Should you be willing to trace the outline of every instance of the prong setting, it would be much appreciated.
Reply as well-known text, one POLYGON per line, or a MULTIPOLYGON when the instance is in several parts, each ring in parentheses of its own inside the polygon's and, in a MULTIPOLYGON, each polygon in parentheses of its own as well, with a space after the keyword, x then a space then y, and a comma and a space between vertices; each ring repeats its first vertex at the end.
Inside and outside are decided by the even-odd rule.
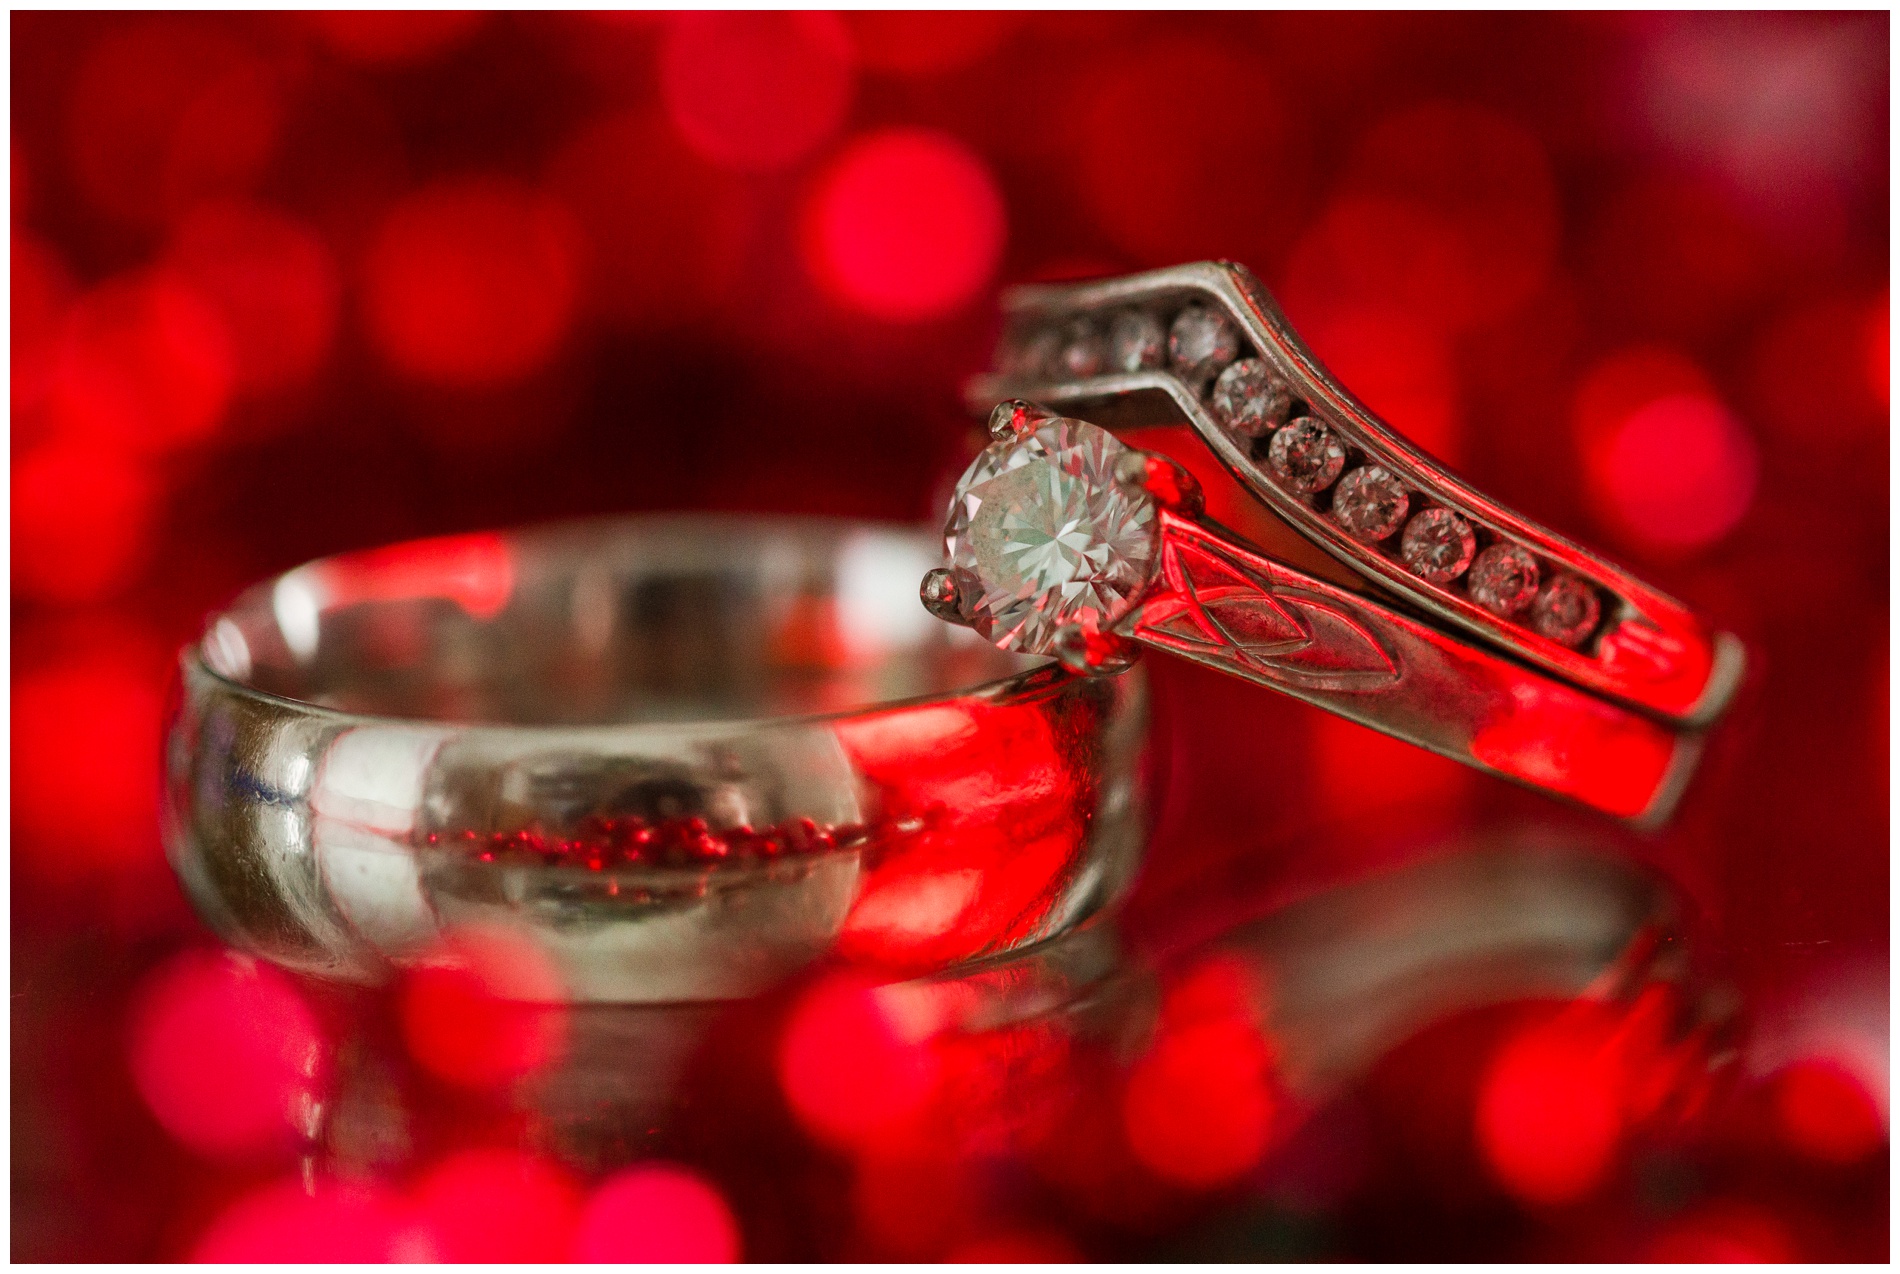
POLYGON ((1053 413, 1044 408, 1020 399, 1011 399, 999 403, 992 411, 988 425, 989 436, 995 441, 1006 441, 1033 431, 1044 421, 1055 418, 1053 413))
POLYGON ((1054 636, 1052 653, 1066 670, 1077 675, 1115 675, 1127 671, 1136 661, 1139 652, 1131 642, 1114 634, 1091 630, 1073 622, 1060 628, 1054 636))
POLYGON ((1198 480, 1183 466, 1169 457, 1132 448, 1116 460, 1115 480, 1127 487, 1145 492, 1161 507, 1188 516, 1198 515, 1204 507, 1204 496, 1198 480))
POLYGON ((925 574, 920 585, 920 599, 927 610, 938 619, 967 627, 971 623, 963 611, 960 587, 953 571, 942 567, 932 569, 925 574))

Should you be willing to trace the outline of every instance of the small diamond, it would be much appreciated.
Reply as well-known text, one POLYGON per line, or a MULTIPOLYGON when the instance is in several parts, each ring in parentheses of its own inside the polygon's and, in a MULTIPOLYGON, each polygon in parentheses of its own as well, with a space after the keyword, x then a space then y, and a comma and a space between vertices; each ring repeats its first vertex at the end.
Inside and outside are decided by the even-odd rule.
POLYGON ((1045 328, 1031 332, 1019 333, 1006 345, 1000 362, 1002 370, 1011 375, 1040 378, 1051 370, 1062 350, 1063 336, 1058 330, 1045 328))
POLYGON ((1468 568, 1476 551, 1475 535, 1465 520, 1447 508, 1432 508, 1420 512, 1408 522, 1401 540, 1401 555, 1410 571, 1431 583, 1444 584, 1454 579, 1468 568))
POLYGON ((1036 430, 990 444, 957 483, 944 533, 951 564, 976 631, 1005 649, 1052 654, 1057 632, 1071 622, 1100 632, 1124 617, 1158 571, 1159 527, 1155 500, 1144 491, 1115 481, 1116 465, 1130 450, 1102 429, 1070 418, 1044 420, 1036 430))
POLYGON ((1467 581, 1467 590, 1472 599, 1487 609, 1501 616, 1513 616, 1530 604, 1538 591, 1539 569, 1536 560, 1529 551, 1515 544, 1497 543, 1487 548, 1477 556, 1470 569, 1467 581))
POLYGON ((1403 523, 1409 504, 1408 494, 1395 475, 1379 465, 1367 465, 1351 472, 1341 479, 1333 497, 1333 516, 1348 533, 1362 542, 1373 543, 1386 539, 1403 523))
POLYGON ((1247 437, 1260 437, 1271 431, 1284 421, 1290 406, 1290 392, 1284 381, 1272 373, 1262 359, 1248 358, 1234 363, 1221 373, 1214 386, 1211 403, 1215 413, 1229 428, 1247 437))
POLYGON ((1346 454, 1343 446, 1323 423, 1313 417, 1300 417, 1282 428, 1274 435, 1268 447, 1267 462, 1283 486, 1298 494, 1313 494, 1331 485, 1343 470, 1346 454))
POLYGON ((1135 372, 1161 367, 1164 361, 1166 334, 1158 320, 1146 312, 1137 310, 1125 310, 1114 316, 1109 337, 1109 365, 1120 372, 1135 372))
POLYGON ((1223 315, 1203 305, 1189 305, 1178 314, 1170 329, 1168 340, 1169 359, 1176 373, 1198 391, 1210 377, 1237 357, 1240 350, 1239 334, 1232 323, 1223 315))
POLYGON ((1061 376, 1071 379, 1081 379, 1096 375, 1102 368, 1105 354, 1103 339, 1093 324, 1086 319, 1078 319, 1064 330, 1062 348, 1056 359, 1055 369, 1061 376))
POLYGON ((1551 579, 1538 594, 1532 605, 1530 622, 1535 631, 1565 646, 1575 647, 1594 631, 1600 617, 1600 602, 1595 589, 1575 574, 1563 573, 1551 579))

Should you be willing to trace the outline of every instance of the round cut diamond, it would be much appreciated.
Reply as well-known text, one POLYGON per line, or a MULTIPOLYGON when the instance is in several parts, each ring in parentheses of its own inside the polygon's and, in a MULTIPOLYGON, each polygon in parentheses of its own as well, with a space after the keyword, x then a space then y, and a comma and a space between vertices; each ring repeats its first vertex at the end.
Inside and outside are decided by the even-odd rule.
POLYGON ((1276 432, 1268 446, 1267 463, 1282 485, 1297 494, 1313 494, 1330 486, 1339 476, 1345 464, 1346 453, 1342 444, 1323 423, 1313 417, 1299 417, 1276 432))
POLYGON ((1224 315, 1203 305, 1189 305, 1178 314, 1170 329, 1168 340, 1169 359, 1176 373, 1198 391, 1209 378, 1236 358, 1240 349, 1239 334, 1235 327, 1224 315))
POLYGON ((1062 335, 1058 330, 1045 328, 1038 330, 1020 333, 1006 345, 1000 364, 1003 370, 1011 374, 1038 378, 1050 370, 1062 351, 1062 335))
POLYGON ((1595 630, 1601 613, 1600 602, 1595 589, 1577 575, 1565 573, 1554 577, 1540 591, 1532 604, 1530 620, 1532 628, 1542 635, 1565 646, 1575 647, 1595 630))
POLYGON ((1537 561, 1529 551, 1515 544, 1496 543, 1479 553, 1471 566, 1467 580, 1467 590, 1472 599, 1495 614, 1508 617, 1520 612, 1531 603, 1538 590, 1539 572, 1537 561))
POLYGON ((1290 390, 1259 358, 1247 358, 1234 363, 1223 371, 1215 382, 1211 397, 1211 405, 1218 418, 1236 432, 1248 437, 1261 437, 1285 421, 1291 402, 1290 390))
POLYGON ((1404 522, 1409 504, 1409 496, 1397 477, 1381 466, 1374 464, 1356 469, 1341 479, 1333 496, 1333 517, 1348 533, 1362 542, 1373 543, 1386 539, 1404 522))
POLYGON ((1164 363, 1166 335, 1159 321, 1146 311, 1124 309, 1113 318, 1109 338, 1109 364, 1115 371, 1136 372, 1160 367, 1164 363))
POLYGON ((1073 379, 1092 377, 1102 370, 1105 355, 1103 339, 1093 324, 1086 319, 1078 319, 1064 330, 1062 349, 1056 359, 1056 370, 1063 377, 1073 379))
POLYGON ((1407 524, 1401 540, 1401 555, 1408 568, 1419 577, 1433 583, 1449 583, 1469 567, 1476 551, 1475 535, 1464 519, 1448 508, 1431 508, 1418 513, 1407 524))
POLYGON ((992 444, 979 455, 957 484, 944 534, 951 565, 964 583, 963 597, 976 631, 1002 648, 1052 654, 1057 631, 1069 623, 1100 632, 1122 618, 1154 579, 1158 566, 1159 526, 1155 501, 1141 489, 1116 482, 1116 463, 1130 450, 1104 430, 1080 421, 1057 417, 1031 432, 992 444))

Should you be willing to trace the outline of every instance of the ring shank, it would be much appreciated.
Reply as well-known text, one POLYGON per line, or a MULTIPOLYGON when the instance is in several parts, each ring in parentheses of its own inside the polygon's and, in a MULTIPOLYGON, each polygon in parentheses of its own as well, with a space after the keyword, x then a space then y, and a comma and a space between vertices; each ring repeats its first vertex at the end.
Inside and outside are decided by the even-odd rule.
POLYGON ((447 931, 469 924, 525 931, 555 960, 565 998, 630 1002, 719 998, 749 993, 828 951, 900 968, 930 967, 1021 946, 1065 929, 1113 898, 1128 878, 1145 829, 1145 690, 1139 675, 1100 682, 1002 652, 923 614, 909 593, 936 544, 923 534, 817 520, 673 517, 608 520, 516 533, 429 541, 312 563, 242 596, 184 655, 166 759, 166 840, 174 865, 205 917, 230 940, 288 965, 336 977, 376 981, 402 965, 432 958, 447 931))

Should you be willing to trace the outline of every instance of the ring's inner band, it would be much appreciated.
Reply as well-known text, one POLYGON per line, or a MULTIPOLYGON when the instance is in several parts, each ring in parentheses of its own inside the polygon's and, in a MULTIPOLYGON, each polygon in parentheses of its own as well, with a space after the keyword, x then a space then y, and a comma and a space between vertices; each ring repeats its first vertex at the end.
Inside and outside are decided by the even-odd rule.
POLYGON ((695 721, 823 714, 963 690, 1024 671, 1042 661, 1008 653, 930 616, 918 602, 915 581, 938 560, 939 544, 927 534, 812 522, 685 516, 555 526, 522 532, 451 537, 320 560, 247 592, 210 625, 199 650, 207 667, 228 679, 277 696, 353 713, 426 720, 523 725, 695 721))

